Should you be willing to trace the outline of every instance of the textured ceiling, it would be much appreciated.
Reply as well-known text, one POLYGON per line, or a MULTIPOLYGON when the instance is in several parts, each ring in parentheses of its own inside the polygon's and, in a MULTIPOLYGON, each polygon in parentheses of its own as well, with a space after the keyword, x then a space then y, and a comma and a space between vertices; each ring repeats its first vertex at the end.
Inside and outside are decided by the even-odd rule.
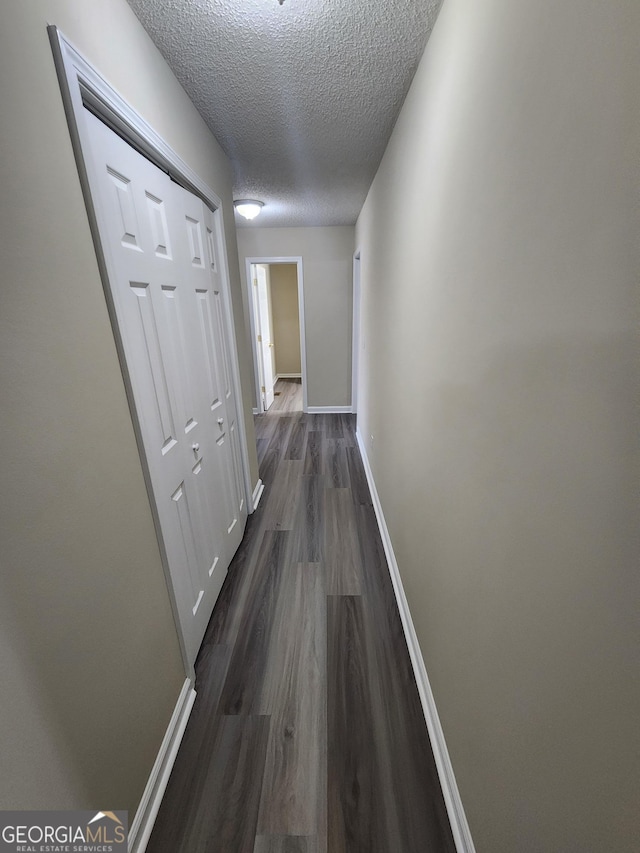
POLYGON ((281 6, 277 0, 127 0, 231 160, 234 168, 234 198, 257 198, 266 204, 254 226, 335 225, 354 224, 381 158, 442 0, 285 0, 281 6))

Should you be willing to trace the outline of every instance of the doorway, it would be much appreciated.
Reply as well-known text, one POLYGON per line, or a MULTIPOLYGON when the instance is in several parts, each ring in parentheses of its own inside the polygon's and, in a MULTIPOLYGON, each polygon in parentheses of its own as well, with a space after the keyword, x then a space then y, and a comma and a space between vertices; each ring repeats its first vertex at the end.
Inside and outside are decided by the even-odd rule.
POLYGON ((306 355, 304 325, 304 311, 302 258, 246 258, 246 264, 254 372, 254 414, 282 409, 307 411, 306 355))

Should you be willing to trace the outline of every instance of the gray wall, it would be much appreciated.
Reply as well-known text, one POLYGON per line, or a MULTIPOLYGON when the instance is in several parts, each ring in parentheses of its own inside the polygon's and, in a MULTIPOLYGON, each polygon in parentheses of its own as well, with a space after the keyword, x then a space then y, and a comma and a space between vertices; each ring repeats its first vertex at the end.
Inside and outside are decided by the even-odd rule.
POLYGON ((638 119, 640 4, 633 0, 598 3, 515 0, 446 0, 357 225, 357 247, 362 251, 363 341, 358 416, 472 832, 479 853, 637 851, 640 834, 638 739, 639 696, 638 399, 638 119))
MULTIPOLYGON (((1 223, 0 358, 2 473, 0 604, 0 690, 0 808, 127 808, 133 817, 185 677, 142 472, 45 26, 54 23, 223 199, 236 316, 244 332, 231 199, 231 172, 226 158, 124 0, 31 0, 3 5, 0 32, 0 71, 2 102, 0 219, 1 223)), ((252 422, 249 418, 249 439, 257 478, 252 422)), ((250 365, 245 351, 240 352, 244 371, 250 365)))
POLYGON ((303 257, 303 266, 308 392, 308 406, 348 406, 351 402, 352 267, 354 229, 351 225, 332 227, 269 228, 251 227, 238 228, 237 234, 241 276, 246 279, 245 258, 250 257, 303 257))

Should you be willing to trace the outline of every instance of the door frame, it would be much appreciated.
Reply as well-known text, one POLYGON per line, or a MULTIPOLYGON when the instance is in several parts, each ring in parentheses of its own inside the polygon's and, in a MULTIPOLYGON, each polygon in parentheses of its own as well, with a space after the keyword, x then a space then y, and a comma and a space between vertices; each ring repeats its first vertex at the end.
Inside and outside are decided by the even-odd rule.
MULTIPOLYGON (((264 344, 264 333, 260 308, 260 299, 256 288, 251 288, 251 294, 253 297, 253 318, 256 324, 254 339, 256 346, 256 359, 258 370, 258 383, 256 386, 256 392, 262 405, 262 412, 268 408, 264 404, 263 397, 266 397, 266 387, 264 392, 262 388, 266 386, 265 365, 265 359, 264 346, 257 346, 260 343, 264 344), (262 341, 257 341, 259 333, 262 341)), ((273 328, 270 294, 268 294, 267 302, 269 318, 269 335, 271 340, 273 328)), ((268 266, 263 264, 251 264, 250 266, 252 281, 256 280, 253 274, 255 266, 257 276, 257 267, 268 268, 268 266)), ((274 383, 275 387, 275 361, 271 355, 274 383)), ((269 277, 269 286, 270 284, 270 273, 266 272, 269 277)))
POLYGON ((308 412, 307 375, 307 366, 304 309, 303 258, 299 256, 291 257, 246 257, 245 262, 247 293, 249 313, 253 362, 254 384, 254 414, 261 414, 265 411, 260 390, 260 376, 257 347, 257 320, 255 316, 255 307, 251 271, 251 265, 256 264, 296 264, 298 293, 299 323, 303 401, 303 412, 308 412))
POLYGON ((173 589, 173 585, 145 453, 136 405, 116 316, 110 284, 110 262, 103 246, 88 177, 86 162, 91 156, 91 142, 84 112, 86 107, 134 148, 182 186, 197 196, 217 214, 214 218, 220 252, 220 270, 224 301, 224 321, 228 339, 232 383, 236 402, 236 421, 239 433, 245 502, 249 513, 253 511, 253 503, 246 432, 241 390, 236 336, 231 305, 230 282, 221 199, 180 157, 148 123, 117 92, 81 54, 56 26, 50 24, 48 31, 90 227, 121 368, 157 538, 186 675, 192 679, 194 672, 187 655, 173 589))

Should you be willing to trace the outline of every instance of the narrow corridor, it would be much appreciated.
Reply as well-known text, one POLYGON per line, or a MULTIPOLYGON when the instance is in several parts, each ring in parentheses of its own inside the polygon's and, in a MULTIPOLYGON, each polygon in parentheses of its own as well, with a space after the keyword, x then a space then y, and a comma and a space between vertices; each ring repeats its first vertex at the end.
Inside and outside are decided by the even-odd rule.
POLYGON ((270 413, 256 417, 258 453, 265 490, 257 511, 249 519, 243 541, 232 563, 197 660, 197 699, 148 847, 149 853, 298 853, 423 853, 455 850, 384 553, 355 436, 355 415, 303 415, 290 388, 270 413))

